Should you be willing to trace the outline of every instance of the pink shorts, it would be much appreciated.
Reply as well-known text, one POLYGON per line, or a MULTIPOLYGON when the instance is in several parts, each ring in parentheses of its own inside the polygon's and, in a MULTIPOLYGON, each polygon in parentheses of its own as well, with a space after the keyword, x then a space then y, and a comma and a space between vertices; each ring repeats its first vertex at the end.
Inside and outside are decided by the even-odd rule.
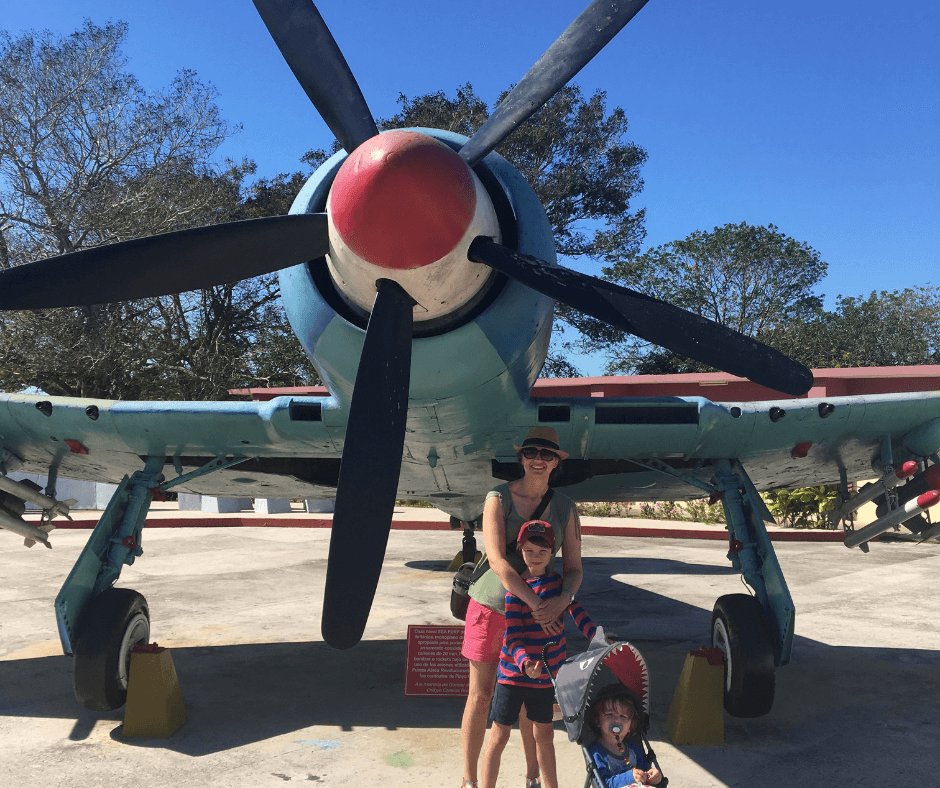
POLYGON ((491 663, 498 663, 502 648, 506 625, 504 615, 488 608, 471 599, 467 611, 463 644, 461 654, 474 662, 491 663))

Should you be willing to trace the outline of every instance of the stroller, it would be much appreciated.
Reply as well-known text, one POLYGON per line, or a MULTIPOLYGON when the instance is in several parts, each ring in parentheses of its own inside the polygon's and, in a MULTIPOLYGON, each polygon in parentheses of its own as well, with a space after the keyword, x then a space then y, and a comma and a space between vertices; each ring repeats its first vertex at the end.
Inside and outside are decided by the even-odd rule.
MULTIPOLYGON (((587 719, 588 710, 599 696, 615 691, 625 691, 632 696, 640 715, 637 737, 649 762, 662 772, 647 736, 650 723, 649 709, 650 685, 648 668, 643 657, 635 647, 626 641, 608 644, 602 627, 598 627, 597 632, 586 651, 565 661, 552 680, 558 702, 570 741, 577 741, 581 746, 587 771, 584 787, 604 788, 604 784, 587 748, 597 738, 587 719)), ((664 774, 658 788, 665 788, 669 781, 664 774)), ((551 674, 545 661, 548 645, 542 654, 546 672, 551 674)))

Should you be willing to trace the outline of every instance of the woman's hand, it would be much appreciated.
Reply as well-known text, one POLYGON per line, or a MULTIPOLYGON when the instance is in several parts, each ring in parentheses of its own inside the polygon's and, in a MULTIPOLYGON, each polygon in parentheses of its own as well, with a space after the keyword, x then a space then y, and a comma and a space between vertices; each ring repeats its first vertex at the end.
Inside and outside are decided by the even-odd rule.
POLYGON ((562 617, 570 602, 567 593, 563 591, 561 596, 542 601, 538 608, 533 608, 533 617, 547 634, 559 634, 564 628, 562 617))
POLYGON ((558 621, 565 613, 571 603, 571 598, 566 591, 562 591, 560 596, 553 597, 545 600, 539 606, 538 610, 533 609, 532 614, 537 623, 541 624, 544 630, 546 624, 552 621, 558 621))
POLYGON ((559 619, 554 619, 540 625, 544 632, 549 635, 560 635, 564 630, 563 622, 559 619))

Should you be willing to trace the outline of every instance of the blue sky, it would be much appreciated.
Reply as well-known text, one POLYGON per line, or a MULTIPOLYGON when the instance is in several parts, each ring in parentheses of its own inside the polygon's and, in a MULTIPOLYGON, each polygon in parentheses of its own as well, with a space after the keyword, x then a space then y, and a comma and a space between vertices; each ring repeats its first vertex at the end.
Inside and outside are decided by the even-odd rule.
MULTIPOLYGON (((831 307, 834 295, 866 295, 872 291, 940 283, 940 7, 925 0, 872 1, 796 0, 789 2, 654 0, 573 80, 589 94, 600 87, 608 92, 608 106, 623 106, 631 125, 629 136, 650 153, 643 171, 645 189, 634 203, 647 209, 648 247, 730 222, 775 223, 783 232, 816 248, 830 267, 821 289, 831 307)), ((119 18, 131 24, 126 49, 130 68, 149 89, 166 85, 178 69, 191 68, 218 89, 225 118, 244 127, 218 154, 258 161, 260 176, 299 169, 299 157, 309 148, 328 147, 332 137, 287 69, 249 0, 31 0, 6 7, 0 25, 14 34, 27 27, 69 33, 87 16, 97 23, 119 18)), ((347 59, 375 116, 394 114, 399 92, 412 96, 442 89, 449 93, 468 80, 487 101, 519 79, 588 1, 484 0, 463 4, 405 0, 321 0, 318 5, 347 59)))

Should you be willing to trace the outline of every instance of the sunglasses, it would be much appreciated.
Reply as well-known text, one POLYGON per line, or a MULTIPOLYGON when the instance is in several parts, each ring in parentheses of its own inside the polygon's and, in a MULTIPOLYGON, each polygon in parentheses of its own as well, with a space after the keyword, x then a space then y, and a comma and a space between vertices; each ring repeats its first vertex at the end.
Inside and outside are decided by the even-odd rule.
POLYGON ((521 453, 524 458, 530 460, 539 457, 545 461, 550 461, 553 459, 558 459, 559 455, 547 449, 539 449, 532 447, 526 447, 521 450, 521 453))

